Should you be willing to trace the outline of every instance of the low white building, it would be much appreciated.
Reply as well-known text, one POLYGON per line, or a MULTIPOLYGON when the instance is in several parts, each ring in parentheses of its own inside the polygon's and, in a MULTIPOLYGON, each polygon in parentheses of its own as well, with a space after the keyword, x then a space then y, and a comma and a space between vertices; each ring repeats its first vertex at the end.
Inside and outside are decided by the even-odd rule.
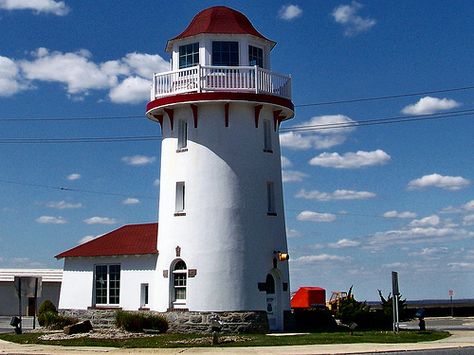
MULTIPOLYGON (((58 308, 63 271, 59 269, 14 269, 0 269, 0 315, 7 316, 18 315, 19 311, 19 302, 18 293, 14 283, 15 277, 32 277, 41 278, 41 289, 37 301, 37 308, 45 300, 50 300, 58 308)), ((34 315, 34 297, 22 297, 22 303, 21 305, 22 315, 34 315)))
POLYGON ((59 302, 59 309, 119 308, 129 310, 148 309, 153 307, 155 289, 154 284, 158 254, 157 247, 158 223, 126 225, 102 236, 57 255, 58 259, 64 258, 63 282, 61 288, 61 296, 59 302))

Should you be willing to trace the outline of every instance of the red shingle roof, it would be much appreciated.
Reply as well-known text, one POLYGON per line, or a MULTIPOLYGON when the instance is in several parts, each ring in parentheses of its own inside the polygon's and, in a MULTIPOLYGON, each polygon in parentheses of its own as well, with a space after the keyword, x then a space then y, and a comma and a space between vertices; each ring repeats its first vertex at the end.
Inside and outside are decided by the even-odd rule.
POLYGON ((89 257, 102 256, 129 255, 158 254, 157 245, 158 223, 150 223, 148 224, 125 225, 102 236, 63 252, 55 256, 58 259, 66 257, 89 257))
POLYGON ((204 33, 213 34, 248 34, 263 39, 272 43, 272 48, 276 43, 268 39, 258 32, 246 16, 236 10, 223 6, 214 6, 200 12, 194 17, 186 29, 179 35, 168 42, 167 50, 171 50, 170 42, 204 33))

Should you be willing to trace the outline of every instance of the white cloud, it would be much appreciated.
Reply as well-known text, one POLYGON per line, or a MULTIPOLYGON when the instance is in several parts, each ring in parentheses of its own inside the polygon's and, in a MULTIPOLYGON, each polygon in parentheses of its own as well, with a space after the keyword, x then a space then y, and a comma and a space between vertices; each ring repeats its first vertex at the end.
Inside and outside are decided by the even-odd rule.
POLYGON ((170 70, 170 65, 168 61, 164 60, 161 56, 135 52, 133 53, 128 53, 123 59, 122 57, 122 62, 126 64, 130 68, 132 73, 135 73, 141 77, 151 79, 154 73, 159 72, 164 72, 170 70))
POLYGON ((278 17, 283 20, 290 21, 301 16, 303 12, 303 11, 298 5, 294 5, 290 4, 291 5, 285 5, 280 8, 279 12, 278 17))
POLYGON ((117 222, 114 218, 104 217, 95 216, 84 220, 85 223, 88 224, 100 224, 109 225, 116 224, 117 222))
POLYGON ((0 9, 9 10, 32 10, 36 13, 50 13, 59 16, 63 16, 69 13, 70 10, 63 1, 47 0, 0 0, 0 9))
POLYGON ((430 258, 436 257, 447 252, 448 252, 448 248, 444 247, 428 247, 426 248, 422 248, 420 251, 414 252, 409 253, 408 255, 413 256, 419 256, 423 257, 430 258))
POLYGON ((474 211, 474 200, 472 200, 468 202, 462 206, 462 208, 468 211, 474 211))
POLYGON ((332 15, 335 21, 343 26, 344 30, 344 35, 348 37, 354 36, 361 33, 369 30, 376 24, 376 20, 368 17, 364 18, 358 15, 358 11, 364 6, 356 1, 352 1, 351 5, 341 5, 337 7, 333 10, 332 15))
POLYGON ((416 219, 410 222, 409 225, 411 227, 416 227, 431 226, 435 226, 439 225, 440 221, 440 218, 436 215, 432 215, 427 217, 419 219, 416 219))
POLYGON ((158 178, 154 180, 153 185, 155 186, 159 186, 160 184, 160 178, 159 180, 158 178))
POLYGON ((341 256, 325 254, 322 254, 318 255, 313 255, 303 256, 299 257, 294 260, 295 262, 306 263, 322 262, 331 261, 346 261, 350 260, 350 258, 341 256))
POLYGON ((7 57, 0 57, 0 96, 11 95, 27 87, 24 83, 31 81, 63 83, 71 100, 81 100, 93 90, 109 90, 108 96, 111 102, 118 103, 136 104, 145 101, 149 98, 152 76, 154 72, 160 72, 169 70, 169 64, 161 56, 143 53, 129 53, 119 59, 97 63, 93 61, 91 53, 87 50, 83 49, 73 52, 50 51, 45 48, 39 48, 32 53, 33 58, 29 60, 22 60, 15 62, 7 57))
POLYGON ((459 190, 466 187, 470 184, 470 181, 460 176, 443 176, 434 172, 433 174, 420 177, 409 182, 408 186, 408 190, 421 189, 428 187, 436 187, 447 190, 454 191, 459 190))
POLYGON ((445 98, 441 99, 433 97, 427 96, 420 99, 417 103, 413 104, 407 106, 402 109, 402 113, 406 114, 417 115, 421 115, 432 114, 441 111, 447 110, 458 107, 462 105, 454 100, 445 98))
POLYGON ((347 116, 338 114, 340 115, 326 115, 313 117, 308 121, 304 122, 296 127, 306 127, 311 128, 311 130, 305 131, 293 131, 282 133, 280 135, 280 146, 296 150, 307 150, 311 148, 318 149, 327 149, 341 144, 345 142, 349 133, 355 130, 356 121, 353 120, 347 116))
POLYGON ((77 180, 81 178, 81 174, 77 173, 73 173, 67 176, 68 181, 69 180, 72 181, 77 180))
POLYGON ((76 94, 85 93, 91 89, 106 89, 116 84, 117 77, 113 76, 109 76, 100 70, 98 65, 90 61, 91 53, 86 50, 82 50, 75 52, 63 53, 58 51, 50 52, 43 48, 39 48, 35 54, 35 59, 32 61, 21 61, 20 64, 26 78, 30 80, 37 80, 51 82, 59 82, 66 85, 68 93, 73 95, 76 94))
POLYGON ((468 226, 474 225, 474 214, 469 214, 471 215, 467 215, 463 217, 463 225, 468 226))
POLYGON ((111 89, 109 93, 109 97, 111 101, 115 103, 126 104, 134 104, 142 102, 149 95, 151 87, 151 81, 137 76, 133 76, 125 79, 119 84, 111 89))
POLYGON ((38 223, 43 224, 66 224, 67 222, 67 220, 62 217, 46 216, 41 216, 36 219, 37 224, 38 223))
POLYGON ((469 271, 474 270, 474 263, 460 262, 455 262, 451 263, 448 263, 448 267, 453 271, 469 271))
POLYGON ((14 61, 6 57, 0 56, 0 97, 6 97, 14 95, 22 90, 26 89, 25 85, 21 83, 20 73, 17 65, 14 61))
POLYGON ((296 238, 301 236, 302 235, 298 230, 292 229, 287 229, 286 232, 288 238, 296 238))
POLYGON ((281 167, 284 168, 288 168, 292 166, 292 164, 290 160, 286 157, 285 156, 281 156, 281 167))
POLYGON ((409 218, 416 218, 417 216, 417 214, 413 212, 407 211, 401 212, 394 210, 390 211, 388 211, 383 214, 383 217, 388 218, 402 218, 400 219, 409 218))
POLYGON ((86 236, 85 236, 78 241, 79 244, 83 244, 92 240, 98 237, 92 235, 88 235, 86 236))
POLYGON ((332 222, 336 219, 336 215, 329 213, 321 213, 310 211, 303 211, 297 216, 297 220, 302 221, 307 221, 319 223, 320 222, 332 222))
POLYGON ((342 239, 335 243, 330 243, 327 245, 331 248, 342 248, 355 247, 360 246, 361 243, 358 241, 351 240, 347 239, 342 239))
POLYGON ((146 156, 142 155, 137 155, 133 156, 126 156, 121 159, 125 164, 135 166, 139 166, 148 165, 154 163, 156 159, 155 157, 146 156))
POLYGON ((282 181, 285 182, 299 182, 303 180, 304 178, 308 177, 308 175, 304 173, 299 171, 287 170, 282 170, 282 181))
POLYGON ((385 232, 378 232, 366 239, 368 248, 374 248, 378 249, 388 247, 392 245, 419 243, 423 242, 424 243, 446 241, 452 242, 454 240, 460 240, 474 237, 474 233, 464 229, 460 228, 441 226, 443 227, 435 226, 425 226, 421 227, 412 227, 404 229, 384 231, 385 232))
POLYGON ((136 198, 128 198, 124 200, 123 199, 122 204, 127 205, 132 205, 139 204, 140 202, 140 200, 136 198))
POLYGON ((63 201, 59 201, 55 202, 55 201, 46 203, 48 204, 45 205, 50 208, 61 209, 72 209, 81 208, 83 204, 79 203, 69 203, 65 201, 61 200, 63 201))
POLYGON ((387 163, 392 157, 382 150, 378 149, 378 150, 369 152, 365 151, 349 152, 342 155, 338 153, 331 153, 325 152, 315 157, 310 160, 310 165, 343 169, 351 169, 377 165, 382 165, 387 163))
POLYGON ((371 192, 365 191, 358 191, 339 189, 329 193, 325 192, 321 192, 317 190, 307 191, 305 189, 301 189, 294 197, 312 200, 324 201, 343 200, 363 200, 372 198, 376 197, 376 194, 371 192))

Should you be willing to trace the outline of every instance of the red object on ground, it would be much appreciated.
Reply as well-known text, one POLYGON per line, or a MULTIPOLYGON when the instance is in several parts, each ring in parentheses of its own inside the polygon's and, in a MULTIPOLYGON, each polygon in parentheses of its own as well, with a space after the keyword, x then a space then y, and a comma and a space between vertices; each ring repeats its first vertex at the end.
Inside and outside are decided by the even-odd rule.
POLYGON ((310 308, 317 305, 326 305, 326 293, 325 289, 318 287, 300 287, 294 295, 291 300, 291 308, 310 308))

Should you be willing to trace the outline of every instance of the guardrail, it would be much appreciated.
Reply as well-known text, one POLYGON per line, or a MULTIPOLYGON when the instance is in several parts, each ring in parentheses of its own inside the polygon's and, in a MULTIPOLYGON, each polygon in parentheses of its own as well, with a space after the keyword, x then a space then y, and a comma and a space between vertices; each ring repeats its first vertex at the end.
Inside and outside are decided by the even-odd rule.
POLYGON ((291 99, 291 76, 279 74, 256 66, 205 66, 197 65, 197 66, 161 73, 155 73, 153 77, 153 84, 151 94, 151 100, 158 98, 182 93, 197 92, 227 91, 240 92, 245 92, 264 93, 291 99))

